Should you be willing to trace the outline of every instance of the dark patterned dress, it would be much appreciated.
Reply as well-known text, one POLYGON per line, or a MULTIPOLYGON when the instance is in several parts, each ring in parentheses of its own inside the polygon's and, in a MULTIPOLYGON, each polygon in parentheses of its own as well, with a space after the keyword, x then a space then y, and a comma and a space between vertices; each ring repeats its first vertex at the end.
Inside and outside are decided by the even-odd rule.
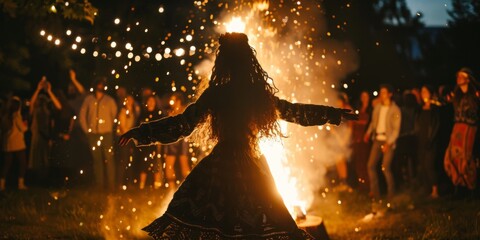
MULTIPOLYGON (((176 192, 165 213, 143 229, 156 239, 289 239, 314 239, 308 233, 299 229, 286 208, 280 195, 277 190, 265 159, 262 155, 247 154, 242 148, 238 141, 231 139, 219 139, 211 154, 203 159, 192 171, 176 192)), ((139 128, 141 135, 140 139, 136 139, 140 145, 155 142, 170 143, 189 135, 204 115, 208 114, 211 103, 207 100, 212 97, 203 97, 212 93, 207 90, 197 102, 188 106, 183 114, 143 124, 139 128)), ((295 104, 275 98, 280 117, 285 120, 306 126, 320 125, 329 122, 335 124, 340 124, 341 113, 332 107, 304 104, 295 104)))
POLYGON ((461 91, 457 91, 453 102, 454 110, 454 124, 450 139, 450 142, 445 154, 444 163, 444 167, 447 174, 450 178, 455 186, 459 185, 468 187, 470 189, 474 189, 476 186, 477 175, 476 170, 476 166, 473 154, 475 138, 479 122, 480 109, 479 92, 468 92, 464 95, 461 91))

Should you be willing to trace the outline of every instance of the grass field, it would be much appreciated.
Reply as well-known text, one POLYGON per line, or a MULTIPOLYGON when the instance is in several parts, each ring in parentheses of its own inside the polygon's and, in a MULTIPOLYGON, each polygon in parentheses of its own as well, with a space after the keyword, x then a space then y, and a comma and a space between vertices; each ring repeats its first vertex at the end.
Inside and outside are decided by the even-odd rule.
MULTIPOLYGON (((129 190, 113 194, 97 193, 87 189, 65 190, 34 189, 26 191, 8 191, 0 193, 0 238, 9 239, 149 239, 140 229, 160 215, 171 197, 166 191, 142 190, 129 190)), ((323 218, 326 229, 331 239, 480 239, 480 200, 471 198, 459 200, 455 200, 450 197, 444 197, 434 200, 412 198, 407 194, 399 194, 390 204, 390 208, 386 207, 386 203, 374 205, 381 211, 374 217, 371 213, 373 203, 364 195, 353 192, 319 194, 309 213, 323 218)))

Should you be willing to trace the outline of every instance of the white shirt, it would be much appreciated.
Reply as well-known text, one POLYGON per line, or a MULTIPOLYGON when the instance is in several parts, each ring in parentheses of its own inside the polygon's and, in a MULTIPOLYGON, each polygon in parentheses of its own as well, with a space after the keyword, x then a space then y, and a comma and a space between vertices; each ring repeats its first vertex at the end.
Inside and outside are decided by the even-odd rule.
POLYGON ((378 123, 376 129, 376 140, 383 141, 384 141, 388 138, 387 137, 385 134, 386 132, 386 128, 387 114, 390 106, 382 105, 380 109, 378 123))

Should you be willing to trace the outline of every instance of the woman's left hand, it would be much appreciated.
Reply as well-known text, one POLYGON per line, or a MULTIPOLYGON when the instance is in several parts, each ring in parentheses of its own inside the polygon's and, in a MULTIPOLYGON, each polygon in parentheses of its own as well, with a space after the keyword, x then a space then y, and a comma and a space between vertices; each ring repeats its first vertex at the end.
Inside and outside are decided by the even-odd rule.
POLYGON ((137 141, 139 134, 139 128, 132 128, 132 129, 128 131, 122 135, 121 135, 118 143, 120 146, 124 146, 127 145, 130 140, 133 140, 137 145, 137 141))

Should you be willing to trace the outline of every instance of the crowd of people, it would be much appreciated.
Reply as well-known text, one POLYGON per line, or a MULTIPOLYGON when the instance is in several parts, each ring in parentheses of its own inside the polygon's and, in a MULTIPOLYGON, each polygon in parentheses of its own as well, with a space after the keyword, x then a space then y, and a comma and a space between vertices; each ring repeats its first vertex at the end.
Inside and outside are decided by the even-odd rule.
MULTIPOLYGON (((479 165, 479 138, 476 132, 479 124, 480 108, 480 88, 470 69, 463 68, 458 71, 455 88, 449 90, 444 86, 435 87, 427 85, 398 92, 390 85, 380 85, 377 98, 371 99, 368 91, 361 92, 358 100, 353 107, 359 115, 359 120, 342 126, 351 129, 342 136, 350 138, 352 149, 349 159, 348 182, 345 167, 337 168, 338 184, 335 188, 340 191, 354 188, 366 192, 374 199, 393 198, 401 188, 421 193, 427 193, 430 198, 434 199, 439 197, 441 193, 462 196, 473 194, 478 180, 476 172, 479 165), (438 185, 442 185, 441 191, 438 185)), ((349 107, 344 96, 340 95, 339 107, 349 107)), ((339 144, 344 144, 345 139, 341 139, 339 144)), ((345 160, 339 160, 341 166, 345 160)))
POLYGON ((143 88, 138 99, 129 93, 125 87, 116 87, 113 98, 107 92, 106 79, 100 77, 94 80, 89 93, 78 80, 74 70, 70 70, 70 80, 66 93, 58 89, 52 91, 52 86, 45 76, 39 81, 32 97, 24 100, 12 95, 1 100, 1 140, 2 150, 1 163, 0 190, 5 190, 9 185, 6 180, 18 176, 18 189, 27 189, 25 178, 33 185, 58 187, 70 184, 88 184, 100 190, 113 191, 131 186, 143 189, 149 184, 156 189, 163 186, 173 189, 190 172, 191 164, 189 157, 189 144, 185 141, 167 145, 158 145, 136 148, 133 143, 126 147, 120 147, 116 144, 118 137, 138 124, 181 113, 187 104, 186 97, 180 92, 158 96, 149 88, 143 88), (17 163, 18 173, 11 173, 12 163, 17 163))
MULTIPOLYGON (((186 97, 180 92, 158 97, 150 88, 144 88, 135 96, 124 87, 117 87, 113 96, 108 95, 105 78, 98 78, 94 82, 89 93, 77 79, 75 71, 70 70, 70 81, 67 91, 53 90, 50 82, 44 76, 39 82, 31 98, 24 101, 13 95, 0 101, 2 118, 1 127, 2 160, 0 182, 0 190, 6 190, 9 175, 18 176, 18 189, 27 189, 25 178, 36 184, 47 186, 56 186, 75 181, 75 176, 88 175, 93 181, 88 182, 99 189, 111 191, 133 185, 141 189, 148 187, 156 189, 163 187, 174 189, 189 173, 192 166, 189 143, 185 140, 166 145, 154 145, 137 148, 132 141, 125 147, 116 146, 117 138, 139 124, 182 113, 187 104, 186 97), (18 173, 10 172, 12 163, 17 163, 18 173)), ((338 181, 337 189, 343 190, 354 188, 370 194, 372 198, 391 197, 402 187, 411 187, 428 192, 432 199, 440 196, 439 186, 442 176, 448 176, 456 189, 475 189, 477 180, 476 171, 478 164, 478 138, 476 133, 479 122, 479 87, 470 69, 462 68, 457 74, 456 86, 450 90, 443 86, 434 87, 426 85, 401 92, 389 85, 380 85, 377 97, 364 90, 359 95, 358 100, 351 105, 349 95, 339 93, 337 107, 354 109, 360 119, 332 128, 331 133, 343 150, 337 159, 336 170, 338 181)))

